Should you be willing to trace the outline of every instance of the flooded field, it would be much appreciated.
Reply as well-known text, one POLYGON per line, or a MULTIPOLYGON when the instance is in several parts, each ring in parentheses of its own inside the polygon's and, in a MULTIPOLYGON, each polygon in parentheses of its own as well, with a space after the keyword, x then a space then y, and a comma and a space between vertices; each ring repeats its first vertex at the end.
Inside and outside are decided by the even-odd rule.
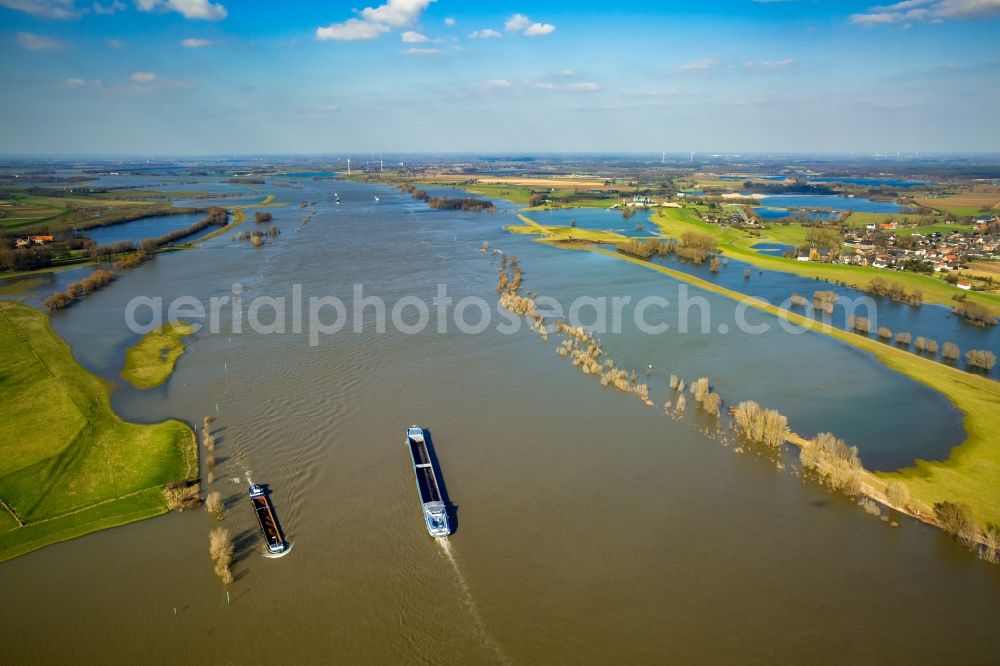
MULTIPOLYGON (((212 487, 227 499, 226 527, 242 538, 229 597, 210 569, 207 534, 214 521, 203 511, 187 511, 62 543, 0 565, 5 659, 18 664, 56 661, 117 662, 125 655, 156 663, 176 662, 183 652, 214 663, 327 660, 342 663, 798 662, 836 654, 838 661, 982 663, 994 661, 999 643, 991 619, 1000 613, 1000 568, 981 563, 946 535, 903 518, 894 529, 866 515, 854 504, 794 475, 794 454, 777 459, 736 452, 715 437, 711 420, 693 411, 680 422, 587 378, 528 329, 504 335, 495 308, 489 326, 472 335, 434 323, 419 332, 375 328, 375 307, 359 302, 355 284, 391 307, 412 295, 431 303, 442 284, 455 302, 472 295, 495 305, 498 258, 481 250, 483 243, 518 258, 527 288, 568 303, 581 296, 678 296, 679 283, 648 270, 589 253, 557 250, 502 231, 515 215, 436 211, 391 188, 300 178, 302 189, 262 187, 288 206, 269 209, 282 233, 259 249, 224 234, 194 251, 163 254, 52 318, 82 364, 115 384, 114 407, 126 419, 149 422, 173 416, 197 424, 207 413, 217 418, 219 464, 212 487), (308 332, 200 331, 165 386, 141 393, 118 379, 125 349, 137 341, 122 314, 134 296, 207 299, 231 295, 234 282, 243 286, 242 298, 328 295, 342 299, 353 321, 311 346, 308 332), (445 541, 429 538, 420 511, 404 434, 411 423, 430 429, 457 531, 445 541), (293 551, 278 561, 263 558, 243 479, 267 483, 293 551), (307 200, 312 221, 300 225, 307 200)), ((619 332, 600 333, 602 344, 620 366, 646 372, 654 403, 668 400, 667 376, 708 377, 727 403, 752 398, 786 413, 794 429, 807 435, 830 429, 861 447, 862 457, 874 467, 896 467, 918 456, 942 457, 963 435, 958 414, 941 396, 875 363, 868 355, 815 334, 720 332, 736 318, 736 303, 691 289, 711 305, 711 333, 646 335, 627 319, 619 332)), ((35 303, 87 270, 55 272, 44 283, 24 283, 14 296, 35 303)), ((747 290, 778 295, 803 288, 771 273, 750 279, 747 290)), ((935 330, 936 310, 926 306, 912 313, 911 329, 935 330)), ((677 324, 678 309, 667 307, 649 318, 677 324)), ((731 261, 717 279, 742 279, 742 267, 731 261)), ((594 212, 620 224, 621 213, 594 212)))

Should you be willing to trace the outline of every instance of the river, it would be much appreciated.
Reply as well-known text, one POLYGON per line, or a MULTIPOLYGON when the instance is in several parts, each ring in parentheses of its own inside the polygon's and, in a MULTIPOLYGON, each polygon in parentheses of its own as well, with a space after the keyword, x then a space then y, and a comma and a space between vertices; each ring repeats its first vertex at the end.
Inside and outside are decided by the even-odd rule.
MULTIPOLYGON (((219 469, 213 486, 232 502, 224 525, 253 542, 255 526, 241 479, 247 473, 269 485, 294 550, 280 561, 261 558, 259 542, 239 555, 229 599, 210 569, 207 534, 214 522, 202 511, 183 512, 58 544, 0 565, 4 657, 12 663, 206 660, 211 663, 259 661, 362 663, 606 663, 825 661, 984 663, 994 660, 1000 645, 993 624, 1000 610, 1000 569, 979 561, 944 534, 903 519, 892 529, 848 501, 796 476, 792 452, 779 460, 743 453, 711 434, 712 422, 690 407, 687 419, 678 422, 585 376, 527 329, 507 336, 492 326, 477 335, 429 330, 410 335, 390 327, 380 335, 367 314, 362 333, 340 332, 309 346, 308 334, 198 333, 166 386, 141 393, 117 380, 125 348, 138 339, 123 322, 124 307, 134 296, 224 296, 241 282, 245 298, 288 295, 295 283, 307 294, 335 294, 351 309, 353 284, 391 304, 410 294, 429 300, 443 283, 453 297, 478 296, 494 304, 497 260, 479 250, 484 242, 515 256, 525 270, 525 288, 566 301, 581 295, 671 295, 678 283, 643 268, 584 252, 555 250, 501 230, 515 215, 436 211, 391 188, 299 178, 302 190, 266 186, 286 207, 269 209, 283 234, 258 250, 225 234, 196 251, 163 254, 52 319, 85 367, 115 381, 114 406, 123 417, 140 421, 217 416, 219 469), (403 433, 414 422, 430 428, 458 525, 446 548, 426 535, 420 516, 403 433), (320 202, 304 212, 299 201, 320 202)), ((708 376, 726 401, 752 397, 786 410, 794 428, 805 432, 865 422, 864 455, 912 458, 910 438, 921 428, 940 428, 941 437, 961 438, 955 412, 940 396, 880 366, 863 353, 811 333, 645 335, 630 325, 601 337, 607 352, 624 367, 654 367, 650 383, 658 405, 668 398, 665 375, 708 376)), ((33 303, 80 272, 67 270, 22 297, 33 303)), ((713 327, 734 316, 735 304, 709 294, 713 327)))

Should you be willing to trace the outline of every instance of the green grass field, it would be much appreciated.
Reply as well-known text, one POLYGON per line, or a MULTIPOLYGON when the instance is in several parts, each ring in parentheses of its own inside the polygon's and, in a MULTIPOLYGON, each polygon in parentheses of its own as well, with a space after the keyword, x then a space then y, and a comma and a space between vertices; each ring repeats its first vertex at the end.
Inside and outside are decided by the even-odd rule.
POLYGON ((173 372, 177 361, 186 349, 183 339, 195 333, 195 326, 178 322, 171 322, 147 334, 134 346, 127 351, 125 366, 120 375, 138 389, 148 389, 163 385, 173 372))
MULTIPOLYGON (((923 224, 931 222, 935 219, 934 216, 929 216, 906 214, 895 214, 864 212, 852 212, 847 219, 847 225, 851 227, 863 227, 868 224, 877 224, 887 221, 895 221, 899 223, 903 222, 904 218, 915 224, 923 224)), ((954 225, 955 229, 964 228, 959 225, 954 225)), ((971 224, 968 229, 972 228, 971 224)))
POLYGON ((123 222, 168 211, 178 214, 200 212, 200 208, 172 208, 172 204, 159 201, 141 201, 122 199, 103 198, 99 196, 72 196, 60 197, 27 195, 18 193, 0 201, 0 230, 29 233, 39 228, 58 229, 74 229, 91 226, 96 221, 116 220, 123 222))
POLYGON ((0 498, 16 517, 0 506, 5 518, 0 521, 0 561, 55 542, 166 512, 161 486, 191 477, 197 473, 197 453, 192 429, 177 420, 143 426, 122 421, 111 409, 108 385, 75 362, 68 345, 53 332, 47 316, 38 310, 10 301, 0 301, 0 498))
POLYGON ((14 230, 28 227, 55 219, 66 212, 66 207, 45 202, 37 198, 21 196, 15 196, 0 200, 0 230, 14 230))

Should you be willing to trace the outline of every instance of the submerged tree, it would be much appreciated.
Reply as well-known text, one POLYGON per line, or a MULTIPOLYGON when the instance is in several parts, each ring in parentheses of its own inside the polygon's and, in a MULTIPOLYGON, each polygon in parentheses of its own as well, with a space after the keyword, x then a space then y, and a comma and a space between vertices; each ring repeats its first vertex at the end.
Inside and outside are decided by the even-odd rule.
POLYGON ((966 360, 969 366, 976 367, 989 371, 996 365, 996 356, 992 351, 986 350, 970 350, 966 355, 966 360))
POLYGON ((787 422, 787 418, 775 410, 761 408, 755 401, 745 401, 738 404, 733 412, 738 431, 749 441, 766 445, 772 447, 778 447, 786 440, 789 433, 787 422))
POLYGON ((702 409, 711 415, 719 417, 721 405, 721 397, 716 393, 710 390, 701 402, 702 409))
POLYGON ((231 569, 234 548, 227 529, 223 527, 216 527, 209 532, 209 546, 210 556, 213 562, 215 574, 227 585, 232 583, 234 579, 231 569))
POLYGON ((214 491, 207 494, 205 501, 206 510, 219 521, 224 517, 224 505, 219 492, 214 491))
POLYGON ((801 447, 800 460, 804 467, 814 471, 833 489, 850 496, 856 495, 861 491, 863 472, 857 448, 849 446, 842 440, 829 433, 821 433, 801 447))
POLYGON ((701 377, 690 384, 690 391, 697 402, 701 403, 709 391, 709 380, 705 377, 701 377))

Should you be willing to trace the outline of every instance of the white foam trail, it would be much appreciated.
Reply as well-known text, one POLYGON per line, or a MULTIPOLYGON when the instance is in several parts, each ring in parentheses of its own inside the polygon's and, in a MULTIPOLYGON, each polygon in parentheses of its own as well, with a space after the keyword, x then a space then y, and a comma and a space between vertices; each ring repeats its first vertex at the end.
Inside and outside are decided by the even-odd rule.
POLYGON ((483 643, 494 652, 499 662, 505 664, 512 664, 511 660, 504 654, 500 648, 488 635, 469 588, 454 555, 448 537, 436 537, 435 539, 445 558, 453 568, 463 596, 463 601, 474 623, 476 631, 483 643))

